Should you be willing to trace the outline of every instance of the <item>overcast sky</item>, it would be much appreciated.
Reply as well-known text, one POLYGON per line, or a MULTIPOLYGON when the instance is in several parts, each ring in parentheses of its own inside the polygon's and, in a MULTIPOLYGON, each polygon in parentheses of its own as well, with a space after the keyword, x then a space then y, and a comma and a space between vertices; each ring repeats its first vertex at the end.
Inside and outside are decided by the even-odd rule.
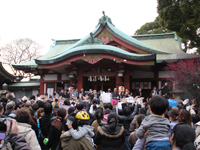
POLYGON ((43 53, 45 53, 49 50, 51 43, 51 39, 72 39, 83 38, 92 31, 93 31, 98 23, 98 19, 102 17, 102 11, 105 11, 105 14, 110 17, 114 25, 119 29, 129 35, 133 35, 135 31, 147 22, 153 22, 157 15, 157 0, 89 0, 0 0, 0 46, 10 42, 15 39, 20 38, 30 38, 43 45, 45 49, 43 53))

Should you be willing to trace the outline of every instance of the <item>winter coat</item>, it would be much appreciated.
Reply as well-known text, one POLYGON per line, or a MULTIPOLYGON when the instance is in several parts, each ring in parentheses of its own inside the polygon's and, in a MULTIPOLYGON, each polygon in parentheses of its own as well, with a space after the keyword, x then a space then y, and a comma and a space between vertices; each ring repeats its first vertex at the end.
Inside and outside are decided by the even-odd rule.
POLYGON ((73 138, 77 140, 78 139, 79 139, 84 136, 89 142, 90 140, 90 142, 94 147, 94 143, 92 137, 94 137, 94 135, 95 135, 93 131, 94 129, 95 128, 89 125, 83 125, 81 128, 79 125, 78 130, 78 131, 73 129, 72 127, 69 131, 73 138))
POLYGON ((24 136, 25 139, 28 144, 32 150, 39 150, 41 149, 36 136, 35 132, 31 129, 31 125, 30 125, 26 123, 17 123, 18 129, 18 134, 24 136))
POLYGON ((168 135, 170 127, 170 123, 168 119, 167 118, 158 116, 150 115, 151 116, 146 116, 142 122, 140 126, 137 130, 136 133, 138 137, 138 138, 142 139, 143 138, 146 131, 150 130, 151 131, 147 134, 146 141, 146 145, 149 142, 154 141, 160 139, 167 139, 168 137, 168 135))
POLYGON ((72 138, 72 137, 69 131, 61 135, 60 139, 61 141, 61 146, 62 150, 94 150, 94 149, 89 141, 84 137, 81 138, 76 140, 72 138))
MULTIPOLYGON (((136 134, 136 131, 135 131, 131 133, 129 137, 128 141, 130 144, 132 148, 133 148, 138 138, 136 134)), ((137 129, 136 128, 136 130, 137 130, 137 129)))
POLYGON ((130 125, 129 131, 131 132, 135 131, 136 127, 136 116, 135 116, 130 125))
MULTIPOLYGON (((48 140, 49 138, 49 140, 47 144, 48 147, 52 149, 50 150, 55 150, 57 146, 59 143, 62 130, 62 125, 60 129, 56 128, 53 124, 51 124, 49 134, 48 140)), ((59 121, 57 120, 55 120, 51 123, 59 121)))
POLYGON ((42 134, 41 139, 43 135, 44 138, 47 138, 49 136, 50 126, 52 121, 56 119, 53 115, 49 114, 44 114, 39 120, 40 124, 41 134, 42 134))
POLYGON ((31 150, 31 149, 27 143, 26 142, 23 136, 15 134, 11 134, 10 137, 10 143, 12 147, 13 150, 31 150))
POLYGON ((125 116, 118 115, 118 117, 119 121, 123 124, 125 131, 126 135, 130 135, 130 130, 129 132, 130 125, 136 114, 137 113, 138 105, 135 105, 135 107, 133 113, 131 115, 125 116))
POLYGON ((95 140, 95 144, 98 146, 97 150, 123 150, 123 146, 125 141, 125 136, 124 127, 122 126, 117 126, 114 132, 109 129, 109 125, 105 125, 101 127, 99 126, 98 128, 98 132, 96 136, 94 142, 95 140))
MULTIPOLYGON (((98 131, 98 127, 100 126, 97 120, 95 120, 92 124, 92 125, 94 128, 95 135, 96 135, 98 131)), ((103 125, 107 124, 105 121, 101 120, 101 125, 102 125, 105 124, 103 125)))

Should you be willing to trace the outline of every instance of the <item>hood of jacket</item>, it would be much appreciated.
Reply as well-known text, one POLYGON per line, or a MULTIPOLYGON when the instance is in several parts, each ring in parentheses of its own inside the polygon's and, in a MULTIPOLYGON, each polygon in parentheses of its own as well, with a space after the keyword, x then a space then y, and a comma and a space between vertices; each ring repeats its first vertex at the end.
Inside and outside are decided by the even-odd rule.
POLYGON ((94 135, 94 127, 89 125, 84 125, 81 127, 79 127, 79 130, 83 129, 82 128, 86 129, 91 137, 95 136, 94 135))
POLYGON ((57 118, 52 115, 48 114, 44 114, 41 118, 42 122, 44 125, 44 126, 48 126, 47 127, 51 125, 51 122, 55 119, 57 118))
POLYGON ((109 128, 109 125, 105 125, 101 127, 99 125, 98 130, 99 131, 101 135, 103 135, 107 137, 114 138, 118 137, 122 135, 124 131, 124 127, 123 126, 119 127, 121 126, 116 126, 115 131, 111 131, 109 128))
POLYGON ((61 141, 65 142, 69 141, 72 137, 69 131, 64 132, 63 135, 62 133, 60 137, 61 141))
POLYGON ((32 131, 31 127, 32 126, 26 123, 17 123, 18 129, 18 134, 25 136, 31 131, 32 131))

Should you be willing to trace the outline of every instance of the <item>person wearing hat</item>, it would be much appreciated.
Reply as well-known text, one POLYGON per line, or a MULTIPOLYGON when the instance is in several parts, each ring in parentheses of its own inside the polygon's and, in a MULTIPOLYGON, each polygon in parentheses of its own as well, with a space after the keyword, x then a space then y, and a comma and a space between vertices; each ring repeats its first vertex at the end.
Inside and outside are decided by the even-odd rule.
POLYGON ((9 116, 14 110, 15 106, 15 102, 13 101, 9 101, 11 102, 7 103, 7 109, 4 113, 5 116, 9 116))
POLYGON ((67 124, 67 125, 69 129, 69 131, 73 138, 77 140, 83 137, 85 137, 92 145, 94 148, 94 142, 92 136, 93 138, 95 134, 94 133, 94 127, 90 126, 89 123, 90 118, 89 114, 85 111, 80 111, 76 114, 75 118, 77 119, 78 129, 78 131, 77 131, 73 129, 71 124, 67 124))

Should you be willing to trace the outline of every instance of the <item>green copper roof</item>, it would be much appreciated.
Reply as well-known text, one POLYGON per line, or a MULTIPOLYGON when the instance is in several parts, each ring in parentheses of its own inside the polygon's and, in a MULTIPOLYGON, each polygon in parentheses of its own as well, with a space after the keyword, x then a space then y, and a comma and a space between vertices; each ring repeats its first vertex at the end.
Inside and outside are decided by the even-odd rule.
POLYGON ((110 30, 108 31, 113 31, 110 33, 112 33, 116 36, 123 40, 124 41, 125 41, 131 45, 135 46, 136 47, 149 52, 153 54, 160 54, 164 53, 162 54, 166 53, 165 54, 167 53, 161 50, 156 49, 143 43, 136 39, 128 35, 116 28, 111 24, 108 22, 107 24, 110 30))
MULTIPOLYGON (((170 54, 172 51, 168 51, 168 49, 163 50, 163 48, 161 51, 162 46, 163 45, 159 46, 160 43, 152 44, 145 44, 145 43, 138 40, 136 38, 148 36, 144 35, 138 35, 132 36, 132 37, 124 33, 115 27, 112 22, 110 18, 104 14, 104 16, 99 19, 99 22, 97 26, 92 32, 94 36, 98 35, 102 30, 104 27, 112 34, 121 40, 135 47, 151 53, 152 54, 134 54, 126 51, 117 47, 113 46, 106 45, 102 45, 100 41, 95 43, 91 43, 91 38, 90 34, 79 40, 78 39, 66 40, 54 40, 54 42, 49 51, 48 53, 43 56, 35 60, 24 63, 18 64, 13 65, 14 68, 37 68, 37 64, 50 64, 61 61, 76 55, 85 54, 89 53, 92 54, 92 53, 99 54, 103 53, 104 54, 109 54, 113 55, 127 59, 136 60, 148 60, 155 58, 155 54, 158 55, 156 59, 160 60, 158 62, 162 61, 163 58, 164 60, 164 56, 169 56, 168 59, 170 59, 170 54), (158 47, 156 49, 154 45, 158 47)), ((161 34, 149 35, 150 37, 157 36, 167 36, 165 35, 173 36, 174 35, 175 40, 177 38, 174 33, 166 33, 165 34, 161 34)), ((172 59, 173 57, 174 59, 177 54, 173 54, 172 59)), ((174 49, 174 47, 170 47, 169 45, 169 49, 174 49)), ((182 54, 181 49, 178 53, 182 54)), ((174 53, 179 47, 177 49, 173 51, 174 53)))
POLYGON ((58 55, 52 58, 50 58, 47 60, 38 60, 37 58, 36 62, 39 64, 50 64, 58 62, 69 58, 76 55, 85 54, 95 53, 100 54, 98 53, 105 54, 109 54, 124 58, 124 59, 137 60, 150 60, 155 59, 155 55, 149 54, 136 54, 125 51, 117 47, 112 46, 108 45, 103 45, 92 44, 88 45, 85 45, 81 46, 71 49, 68 51, 63 52, 62 55, 58 55))
POLYGON ((12 66, 17 69, 18 68, 22 68, 20 67, 27 68, 37 68, 38 65, 35 63, 35 60, 31 60, 33 61, 30 61, 18 64, 13 64, 12 66))

